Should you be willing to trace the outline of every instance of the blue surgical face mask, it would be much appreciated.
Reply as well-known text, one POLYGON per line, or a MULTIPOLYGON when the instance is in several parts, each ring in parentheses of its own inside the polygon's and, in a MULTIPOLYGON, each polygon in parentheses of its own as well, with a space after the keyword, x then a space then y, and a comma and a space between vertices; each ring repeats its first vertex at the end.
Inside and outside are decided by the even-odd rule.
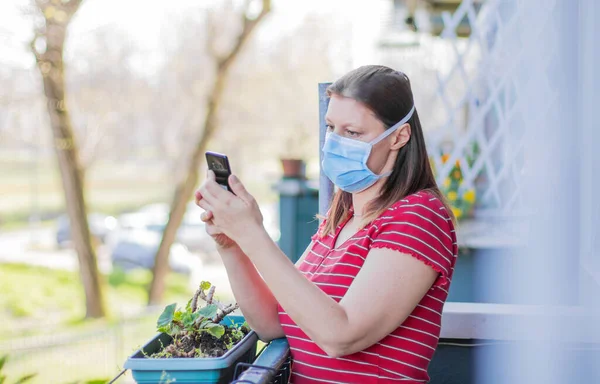
POLYGON ((332 132, 327 133, 323 149, 323 156, 322 167, 323 171, 330 180, 343 191, 351 193, 361 192, 376 183, 380 178, 389 176, 392 172, 388 172, 378 175, 373 172, 368 168, 367 163, 372 150, 373 146, 386 138, 407 122, 412 117, 415 108, 413 106, 409 113, 399 122, 370 142, 365 142, 357 140, 346 138, 332 132))

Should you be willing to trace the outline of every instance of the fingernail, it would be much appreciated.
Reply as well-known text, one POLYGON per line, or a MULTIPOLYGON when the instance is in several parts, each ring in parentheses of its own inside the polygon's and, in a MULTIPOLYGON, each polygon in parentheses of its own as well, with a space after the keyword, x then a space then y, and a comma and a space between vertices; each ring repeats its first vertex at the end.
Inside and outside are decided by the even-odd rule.
POLYGON ((231 181, 237 183, 239 182, 239 180, 235 175, 231 175, 231 181))

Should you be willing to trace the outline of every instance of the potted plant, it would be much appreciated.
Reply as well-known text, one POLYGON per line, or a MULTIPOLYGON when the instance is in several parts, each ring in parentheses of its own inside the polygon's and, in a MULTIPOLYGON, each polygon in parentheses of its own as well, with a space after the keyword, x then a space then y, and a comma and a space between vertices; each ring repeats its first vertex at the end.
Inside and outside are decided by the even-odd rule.
POLYGON ((229 383, 233 378, 235 367, 238 363, 251 363, 256 356, 257 335, 249 329, 242 316, 234 316, 230 314, 238 308, 237 304, 225 305, 214 298, 215 287, 208 282, 202 282, 199 288, 184 309, 178 308, 176 303, 168 305, 159 317, 157 323, 158 334, 126 360, 124 368, 131 369, 133 377, 138 384, 154 384, 171 382, 182 383, 229 383), (198 306, 199 298, 205 302, 205 307, 198 306))
MULTIPOLYGON (((461 160, 457 160, 451 170, 448 176, 444 179, 440 189, 442 193, 446 198, 456 219, 459 220, 470 217, 474 210, 476 199, 476 188, 465 186, 461 164, 461 160)), ((465 160, 469 167, 472 167, 479 152, 477 145, 473 145, 465 160)), ((441 155, 442 165, 448 161, 450 155, 446 153, 441 155)), ((434 162, 431 161, 433 172, 437 173, 434 162)))
POLYGON ((302 159, 290 158, 281 158, 280 160, 282 165, 283 173, 283 178, 299 178, 301 179, 305 177, 305 164, 302 159))
POLYGON ((306 166, 303 157, 303 152, 307 138, 305 133, 301 126, 300 126, 295 130, 290 131, 284 141, 284 143, 280 157, 284 178, 292 178, 305 179, 305 170, 306 166))
MULTIPOLYGON (((444 179, 441 189, 441 191, 447 199, 454 215, 457 220, 460 220, 466 217, 470 217, 474 208, 476 193, 474 188, 464 188, 463 183, 463 177, 460 160, 457 160, 448 177, 444 179)), ((449 155, 445 155, 441 158, 444 164, 447 160, 449 155)))

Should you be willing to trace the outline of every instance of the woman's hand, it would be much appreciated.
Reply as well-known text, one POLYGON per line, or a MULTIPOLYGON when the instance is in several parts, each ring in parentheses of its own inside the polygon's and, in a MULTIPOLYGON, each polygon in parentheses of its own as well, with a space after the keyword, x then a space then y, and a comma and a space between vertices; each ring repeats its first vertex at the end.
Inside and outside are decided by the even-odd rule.
POLYGON ((213 171, 209 171, 205 182, 196 193, 197 204, 206 211, 203 214, 202 220, 206 222, 212 221, 210 231, 216 235, 224 235, 234 242, 240 244, 240 242, 253 236, 261 231, 264 231, 262 214, 253 196, 248 193, 245 188, 236 176, 232 175, 229 178, 229 184, 234 194, 222 188, 215 180, 215 176, 213 171))
MULTIPOLYGON (((213 239, 217 245, 221 249, 228 249, 238 245, 215 226, 212 220, 213 216, 211 211, 206 211, 201 214, 201 220, 205 223, 205 227, 206 231, 213 239)), ((197 197, 196 204, 198 204, 198 199, 197 197)))

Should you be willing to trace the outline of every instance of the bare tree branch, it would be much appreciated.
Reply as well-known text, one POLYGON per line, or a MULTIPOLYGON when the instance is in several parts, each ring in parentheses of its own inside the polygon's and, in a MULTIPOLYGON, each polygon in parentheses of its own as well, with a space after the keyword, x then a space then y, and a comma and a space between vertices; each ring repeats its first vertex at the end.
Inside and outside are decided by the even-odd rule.
POLYGON ((214 21, 214 11, 208 9, 205 14, 206 31, 205 40, 205 47, 207 52, 209 56, 219 61, 219 53, 215 46, 216 37, 217 33, 216 28, 216 24, 214 21))
POLYGON ((170 247, 175 240, 177 230, 181 223, 186 210, 187 203, 192 196, 199 180, 199 167, 203 160, 206 148, 218 127, 217 119, 227 79, 229 75, 231 66, 256 27, 271 10, 271 0, 262 0, 262 8, 260 14, 254 19, 250 19, 248 15, 248 8, 245 8, 242 15, 243 28, 236 39, 233 47, 225 57, 217 61, 215 77, 206 104, 206 114, 204 118, 202 129, 198 130, 201 134, 188 161, 186 173, 182 179, 177 183, 172 200, 169 219, 165 228, 162 239, 157 252, 153 269, 153 277, 149 292, 149 305, 160 302, 164 291, 164 279, 168 271, 168 260, 170 247))
POLYGON ((207 304, 211 305, 213 301, 213 297, 215 292, 216 287, 213 285, 211 285, 211 287, 209 289, 206 300, 207 304))
POLYGON ((255 19, 251 19, 248 17, 248 13, 250 5, 250 1, 246 1, 244 10, 243 25, 242 32, 240 33, 234 46, 228 54, 217 63, 220 70, 226 70, 230 66, 242 47, 243 47, 246 41, 251 35, 253 30, 270 11, 271 9, 271 0, 262 0, 262 8, 260 13, 255 19))

